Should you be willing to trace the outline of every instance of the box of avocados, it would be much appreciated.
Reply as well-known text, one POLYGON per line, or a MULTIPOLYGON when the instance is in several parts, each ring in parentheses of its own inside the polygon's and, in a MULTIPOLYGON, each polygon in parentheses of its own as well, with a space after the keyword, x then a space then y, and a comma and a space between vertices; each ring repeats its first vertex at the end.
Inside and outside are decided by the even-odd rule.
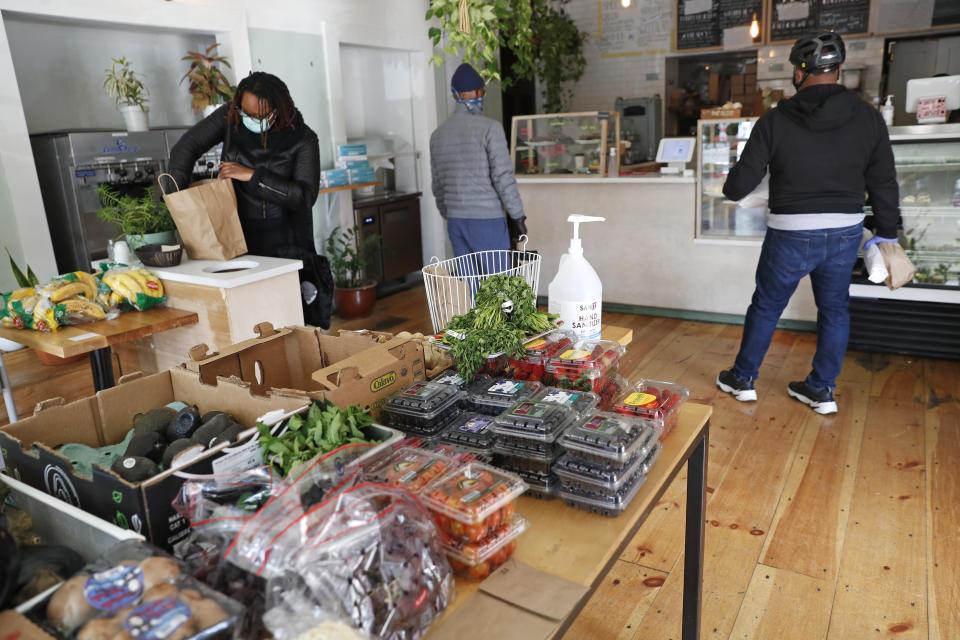
POLYGON ((324 335, 321 330, 310 327, 288 327, 277 330, 269 322, 255 325, 254 331, 259 337, 236 344, 209 355, 207 345, 199 345, 191 349, 185 368, 199 373, 202 382, 212 382, 218 377, 236 377, 249 384, 254 393, 282 392, 304 393, 318 400, 327 399, 342 408, 352 404, 370 409, 376 419, 379 415, 381 406, 390 395, 425 378, 423 348, 419 342, 395 337, 389 333, 373 331, 341 331, 336 335, 324 335))
POLYGON ((293 411, 310 403, 306 396, 280 393, 257 395, 243 382, 213 378, 213 385, 202 382, 196 373, 180 368, 147 376, 136 373, 120 379, 119 385, 66 405, 60 398, 41 402, 33 415, 0 429, 0 445, 5 473, 96 516, 139 533, 158 546, 170 549, 190 532, 188 524, 170 505, 183 483, 181 472, 192 474, 212 473, 214 461, 226 455, 224 450, 252 437, 257 419, 274 410, 293 411), (134 437, 152 447, 133 459, 128 448, 134 437), (204 428, 220 431, 207 440, 201 435, 204 428), (166 405, 179 402, 188 406, 171 408, 166 405), (185 457, 174 459, 174 447, 185 457), (135 435, 127 436, 136 424, 135 435))

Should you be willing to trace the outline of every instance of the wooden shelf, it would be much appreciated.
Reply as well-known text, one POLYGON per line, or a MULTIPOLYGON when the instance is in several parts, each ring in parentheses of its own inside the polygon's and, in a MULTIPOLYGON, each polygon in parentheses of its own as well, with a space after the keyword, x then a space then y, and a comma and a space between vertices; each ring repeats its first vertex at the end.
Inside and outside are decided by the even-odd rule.
POLYGON ((365 183, 353 184, 321 189, 318 190, 318 194, 324 194, 342 191, 358 189, 363 187, 380 185, 381 181, 374 181, 365 183))

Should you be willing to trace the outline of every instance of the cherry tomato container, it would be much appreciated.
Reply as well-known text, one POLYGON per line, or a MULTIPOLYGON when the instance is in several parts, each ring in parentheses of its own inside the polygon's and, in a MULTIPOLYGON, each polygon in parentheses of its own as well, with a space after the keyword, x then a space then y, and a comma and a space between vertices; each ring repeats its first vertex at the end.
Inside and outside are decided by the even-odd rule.
POLYGON ((544 387, 541 383, 489 377, 490 376, 478 376, 468 389, 468 400, 474 411, 491 416, 498 416, 517 402, 528 399, 540 391, 544 387))
POLYGON ((596 407, 600 401, 600 397, 593 392, 568 389, 561 389, 557 387, 545 387, 531 399, 538 402, 558 404, 575 412, 578 417, 588 411, 596 407))
POLYGON ((591 411, 575 423, 558 441, 571 455, 615 469, 622 469, 637 456, 646 456, 652 451, 662 433, 662 426, 660 422, 636 418, 614 413, 598 411, 591 411))
POLYGON ((621 357, 626 352, 625 348, 616 341, 604 340, 580 340, 556 355, 545 360, 546 375, 544 381, 551 385, 567 389, 577 389, 585 391, 592 391, 601 395, 608 384, 617 374, 621 357))
POLYGON ((389 455, 377 460, 363 472, 373 480, 405 488, 415 494, 421 493, 426 485, 455 468, 459 465, 453 458, 436 451, 411 447, 401 447, 389 455))
POLYGON ((433 512, 436 523, 441 530, 454 538, 468 542, 480 542, 494 530, 514 515, 516 498, 526 490, 526 484, 518 476, 481 463, 467 463, 433 481, 424 488, 421 495, 424 504, 433 512))
POLYGON ((690 392, 688 388, 679 384, 675 383, 651 379, 642 378, 623 394, 612 409, 618 413, 649 419, 662 420, 664 427, 663 438, 672 431, 678 421, 680 405, 689 398, 690 392))
POLYGON ((513 555, 517 547, 517 537, 529 527, 527 521, 517 513, 504 522, 480 542, 467 542, 446 537, 442 539, 441 546, 446 552, 453 570, 463 576, 482 581, 513 555))
POLYGON ((440 443, 454 445, 457 449, 467 452, 473 453, 488 460, 492 458, 492 453, 497 437, 492 428, 494 423, 492 417, 472 412, 465 412, 456 418, 452 424, 441 434, 440 443))
POLYGON ((635 473, 620 489, 615 495, 607 495, 570 487, 561 487, 561 496, 567 505, 576 508, 611 517, 617 517, 623 513, 637 494, 647 477, 641 473, 635 473))
POLYGON ((525 355, 518 357, 510 358, 507 367, 506 374, 516 380, 522 380, 542 382, 546 372, 546 360, 555 356, 571 347, 577 338, 576 334, 568 330, 558 329, 550 332, 525 344, 525 355))
POLYGON ((419 382, 387 399, 382 408, 382 419, 386 425, 423 437, 431 438, 449 426, 461 413, 461 405, 465 394, 452 386, 427 382, 419 382))
POLYGON ((516 473, 527 483, 528 489, 524 495, 537 499, 552 499, 559 495, 561 485, 559 477, 553 473, 543 474, 524 471, 517 471, 516 473))
POLYGON ((491 428, 498 436, 503 437, 534 440, 549 443, 556 441, 562 432, 576 421, 577 415, 574 411, 558 404, 528 400, 523 400, 515 404, 495 418, 491 428))

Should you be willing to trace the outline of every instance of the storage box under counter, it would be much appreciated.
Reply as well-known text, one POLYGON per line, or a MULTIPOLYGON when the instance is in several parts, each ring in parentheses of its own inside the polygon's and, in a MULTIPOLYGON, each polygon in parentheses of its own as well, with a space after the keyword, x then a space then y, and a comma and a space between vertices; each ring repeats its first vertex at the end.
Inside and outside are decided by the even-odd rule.
POLYGON ((166 304, 177 308, 196 312, 200 318, 197 324, 118 346, 114 350, 122 372, 138 371, 155 372, 178 366, 187 360, 189 349, 198 344, 207 344, 211 351, 255 337, 254 326, 261 322, 269 322, 277 326, 303 325, 303 316, 298 272, 304 266, 300 260, 244 255, 229 261, 185 260, 178 266, 169 268, 152 268, 162 281, 166 296, 166 304))

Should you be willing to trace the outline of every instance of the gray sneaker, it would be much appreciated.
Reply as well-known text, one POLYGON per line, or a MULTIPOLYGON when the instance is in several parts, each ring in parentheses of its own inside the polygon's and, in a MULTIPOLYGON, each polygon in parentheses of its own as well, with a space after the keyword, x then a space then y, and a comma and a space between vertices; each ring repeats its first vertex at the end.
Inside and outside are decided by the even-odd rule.
POLYGON ((717 386, 723 391, 730 394, 737 400, 743 402, 750 402, 757 401, 757 393, 751 380, 739 378, 732 369, 719 372, 716 382, 717 386))
POLYGON ((796 381, 788 383, 788 394, 792 397, 810 406, 816 413, 825 415, 837 413, 838 409, 837 404, 830 390, 818 391, 812 387, 805 381, 796 381))

